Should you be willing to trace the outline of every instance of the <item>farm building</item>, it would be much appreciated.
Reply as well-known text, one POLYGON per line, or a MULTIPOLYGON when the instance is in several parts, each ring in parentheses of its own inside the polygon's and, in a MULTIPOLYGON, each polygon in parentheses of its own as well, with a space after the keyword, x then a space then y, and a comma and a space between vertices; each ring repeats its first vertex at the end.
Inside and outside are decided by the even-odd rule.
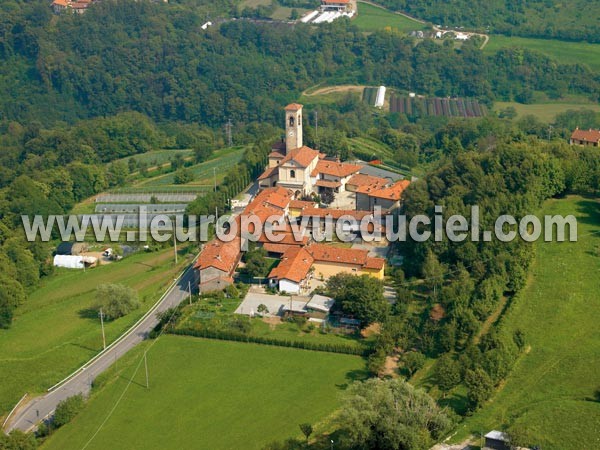
POLYGON ((204 247, 194 267, 199 273, 200 282, 199 287, 201 292, 222 290, 233 283, 233 275, 236 268, 240 261, 242 255, 240 238, 238 237, 229 242, 224 242, 217 239, 207 243, 204 247))
POLYGON ((53 264, 55 267, 59 267, 73 269, 85 269, 86 265, 88 267, 95 264, 97 262, 97 258, 93 257, 86 257, 74 255, 58 255, 58 254, 54 256, 53 264))
POLYGON ((351 8, 351 4, 350 0, 322 0, 321 5, 321 10, 324 11, 345 12, 351 8))
POLYGON ((511 449, 509 438, 507 434, 496 430, 492 430, 484 436, 485 442, 483 449, 492 450, 510 450, 511 449))
POLYGON ((379 86, 378 90, 377 91, 376 99, 374 105, 377 108, 383 108, 385 100, 385 96, 386 90, 385 86, 379 86))
POLYGON ((576 145, 591 146, 596 147, 600 146, 600 130, 591 130, 593 129, 585 130, 581 130, 578 128, 573 132, 570 139, 570 145, 576 145))
POLYGON ((61 242, 57 247, 55 253, 57 255, 79 255, 87 250, 87 244, 79 242, 61 242))

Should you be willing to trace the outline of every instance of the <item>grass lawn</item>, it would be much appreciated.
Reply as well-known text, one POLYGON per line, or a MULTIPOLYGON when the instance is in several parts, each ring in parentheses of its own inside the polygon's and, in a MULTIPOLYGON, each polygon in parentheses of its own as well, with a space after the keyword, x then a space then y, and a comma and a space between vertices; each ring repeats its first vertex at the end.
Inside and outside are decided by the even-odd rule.
POLYGON ((531 104, 522 104, 514 102, 496 102, 494 105, 494 110, 499 111, 508 107, 514 107, 518 117, 526 115, 533 115, 544 122, 550 123, 554 121, 557 114, 572 110, 586 109, 600 112, 600 104, 587 103, 583 102, 579 103, 564 103, 560 102, 531 104))
POLYGON ((383 29, 387 27, 397 31, 406 32, 425 29, 425 24, 419 22, 381 7, 376 6, 366 3, 358 2, 358 14, 352 23, 362 30, 367 31, 374 31, 383 29))
POLYGON ((9 411, 25 392, 32 394, 42 392, 66 376, 102 349, 102 339, 100 326, 97 316, 88 310, 94 301, 96 285, 103 283, 122 283, 139 291, 141 307, 127 316, 105 324, 107 343, 113 341, 152 306, 186 262, 184 257, 177 268, 172 262, 172 249, 155 253, 139 253, 126 258, 119 262, 84 271, 63 269, 43 281, 42 286, 33 292, 24 304, 17 309, 14 323, 10 329, 0 331, 0 415, 9 411))
POLYGON ((521 47, 540 52, 557 60, 562 63, 573 64, 575 63, 586 64, 591 68, 596 71, 600 70, 600 44, 593 44, 585 42, 575 42, 547 39, 542 39, 518 37, 515 36, 511 37, 500 35, 491 35, 488 43, 483 50, 486 52, 494 52, 502 48, 511 47, 521 47))
MULTIPOLYGON (((87 449, 176 449, 185 448, 208 449, 259 449, 271 441, 301 436, 298 424, 305 422, 315 424, 328 416, 339 404, 340 393, 352 380, 364 377, 364 360, 359 357, 240 343, 163 335, 147 354, 150 388, 146 389, 143 367, 137 373, 122 400, 87 449)), ((134 372, 146 343, 133 350, 124 363, 119 362, 122 372, 113 374, 104 387, 95 394, 83 412, 46 442, 44 449, 81 449, 107 416, 134 372)))
POLYGON ((536 444, 547 450, 574 450, 600 447, 600 402, 592 400, 600 385, 600 334, 598 330, 600 281, 600 202, 578 197, 547 201, 542 214, 576 215, 578 222, 578 243, 538 243, 536 249, 537 254, 528 285, 514 301, 503 320, 508 332, 518 329, 524 330, 530 350, 522 357, 498 393, 480 410, 466 420, 453 440, 459 441, 467 435, 518 424, 527 429, 533 437, 531 444, 536 444))
POLYGON ((144 188, 162 188, 166 186, 175 186, 183 191, 189 186, 212 186, 214 182, 214 174, 216 173, 217 184, 222 181, 228 169, 240 161, 246 148, 244 145, 230 148, 221 149, 214 152, 210 160, 189 167, 189 170, 193 172, 195 179, 190 183, 183 185, 174 185, 174 172, 169 173, 146 179, 143 179, 134 184, 135 188, 143 187, 144 188), (217 171, 213 172, 214 168, 217 171))

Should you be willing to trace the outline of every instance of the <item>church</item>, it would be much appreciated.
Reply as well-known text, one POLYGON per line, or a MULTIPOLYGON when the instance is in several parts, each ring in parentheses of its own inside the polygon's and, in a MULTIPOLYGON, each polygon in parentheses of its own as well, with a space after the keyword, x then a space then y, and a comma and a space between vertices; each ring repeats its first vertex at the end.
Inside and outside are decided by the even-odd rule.
POLYGON ((294 103, 285 107, 285 139, 275 145, 269 155, 268 166, 258 179, 260 189, 278 186, 292 191, 297 199, 315 194, 321 195, 326 191, 333 193, 343 192, 349 179, 361 169, 361 165, 342 163, 323 154, 318 151, 303 145, 302 114, 303 105, 294 103))

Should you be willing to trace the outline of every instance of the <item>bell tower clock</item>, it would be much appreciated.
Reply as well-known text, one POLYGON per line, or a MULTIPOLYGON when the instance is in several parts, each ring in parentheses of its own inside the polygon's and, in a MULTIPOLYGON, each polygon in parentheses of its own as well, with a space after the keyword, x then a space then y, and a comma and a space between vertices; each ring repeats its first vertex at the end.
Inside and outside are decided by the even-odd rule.
POLYGON ((303 105, 293 103, 285 107, 286 117, 286 154, 296 148, 302 147, 303 143, 302 138, 302 111, 303 105))

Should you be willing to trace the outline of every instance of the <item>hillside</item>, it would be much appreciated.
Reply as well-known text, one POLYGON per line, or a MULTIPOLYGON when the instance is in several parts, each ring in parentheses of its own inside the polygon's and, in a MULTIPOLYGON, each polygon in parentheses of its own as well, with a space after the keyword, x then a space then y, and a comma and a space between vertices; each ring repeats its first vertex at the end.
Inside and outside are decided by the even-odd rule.
POLYGON ((600 42, 600 36, 597 31, 597 25, 600 18, 600 8, 597 1, 573 0, 568 2, 537 0, 519 3, 509 0, 458 0, 450 2, 442 0, 381 0, 377 2, 394 10, 406 12, 416 17, 427 20, 435 24, 452 27, 476 28, 494 33, 533 37, 554 38, 578 41, 600 42))

